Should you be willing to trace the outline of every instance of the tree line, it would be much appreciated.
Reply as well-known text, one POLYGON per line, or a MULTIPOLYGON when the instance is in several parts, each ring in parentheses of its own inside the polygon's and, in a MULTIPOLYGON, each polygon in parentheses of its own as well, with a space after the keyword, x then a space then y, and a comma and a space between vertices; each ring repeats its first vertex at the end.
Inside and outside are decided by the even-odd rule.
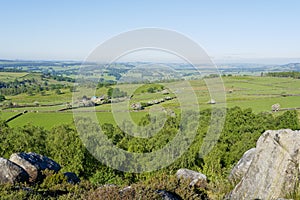
POLYGON ((300 72, 292 71, 290 72, 272 72, 266 73, 266 76, 275 77, 287 77, 296 79, 300 79, 300 72))
MULTIPOLYGON (((46 90, 47 91, 51 91, 51 90, 56 92, 56 94, 60 94, 60 89, 66 88, 70 88, 70 91, 73 91, 73 86, 68 86, 68 85, 49 83, 50 82, 46 79, 45 79, 44 75, 41 75, 42 80, 38 80, 35 78, 29 78, 20 80, 16 79, 13 81, 3 82, 5 81, 0 81, 0 94, 4 96, 6 95, 9 96, 21 94, 26 93, 31 96, 37 94, 45 95, 46 90)), ((74 80, 69 78, 57 76, 51 76, 54 80, 61 81, 74 82, 74 80)))

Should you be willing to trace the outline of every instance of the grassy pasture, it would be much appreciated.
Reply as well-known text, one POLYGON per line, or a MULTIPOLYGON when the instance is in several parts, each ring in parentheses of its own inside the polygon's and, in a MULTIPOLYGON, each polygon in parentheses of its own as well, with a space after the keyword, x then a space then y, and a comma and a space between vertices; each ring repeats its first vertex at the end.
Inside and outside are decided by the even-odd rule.
POLYGON ((2 120, 6 120, 14 116, 15 115, 16 115, 20 112, 0 112, 0 119, 2 120))
POLYGON ((14 120, 9 122, 8 125, 14 127, 18 127, 23 126, 27 124, 33 124, 31 125, 41 126, 47 129, 50 129, 55 126, 62 124, 72 124, 73 122, 73 114, 71 113, 27 113, 19 117, 14 120))
POLYGON ((283 78, 263 77, 226 77, 223 79, 227 91, 231 90, 231 93, 227 92, 227 105, 230 107, 235 106, 239 106, 243 108, 252 108, 256 112, 270 111, 273 104, 278 103, 281 105, 281 108, 293 108, 300 107, 300 79, 283 78), (295 96, 288 96, 293 95, 295 96))
POLYGON ((6 96, 6 99, 10 100, 13 102, 20 104, 33 104, 34 102, 38 102, 41 104, 51 104, 71 102, 72 100, 72 93, 67 89, 61 89, 62 93, 63 94, 56 94, 55 91, 46 91, 44 96, 39 93, 32 95, 32 96, 25 93, 20 94, 18 95, 10 96, 6 96))
MULTIPOLYGON (((226 94, 226 103, 227 107, 239 106, 243 108, 251 108, 255 112, 270 112, 273 104, 277 103, 281 104, 281 108, 300 108, 300 80, 296 79, 286 78, 260 77, 246 76, 233 76, 231 77, 223 77, 226 94)), ((69 90, 65 89, 61 95, 58 95, 53 92, 47 92, 45 96, 38 95, 32 96, 25 94, 9 97, 14 102, 21 103, 32 103, 37 100, 40 104, 61 103, 63 105, 56 106, 28 108, 19 108, 7 110, 0 115, 3 120, 25 110, 36 111, 38 112, 30 112, 8 123, 11 126, 22 126, 28 123, 43 126, 46 128, 50 128, 56 125, 64 123, 73 123, 73 116, 72 112, 53 112, 65 107, 65 102, 72 102, 72 94, 69 90)), ((176 96, 176 92, 165 95, 159 92, 155 93, 150 93, 146 92, 149 87, 159 87, 163 84, 128 85, 122 84, 113 87, 118 87, 122 90, 126 91, 126 89, 137 88, 128 105, 135 102, 147 102, 162 98, 165 96, 176 96)), ((189 82, 198 98, 200 109, 205 109, 212 106, 206 103, 211 99, 204 80, 193 80, 189 82)), ((95 107, 97 117, 100 123, 110 123, 115 124, 111 111, 112 109, 110 104, 106 104, 95 107)), ((166 109, 170 109, 176 112, 180 112, 180 105, 177 99, 158 104, 166 109)), ((151 107, 148 107, 144 110, 130 113, 131 118, 137 123, 142 116, 146 115, 151 107)), ((99 96, 107 93, 107 88, 96 89, 96 95, 99 96)), ((225 105, 225 102, 217 102, 217 103, 225 105)), ((80 111, 86 108, 79 108, 80 111)))
MULTIPOLYGON (((39 112, 37 113, 31 112, 23 115, 8 123, 9 126, 15 127, 19 127, 23 126, 27 124, 33 124, 31 125, 41 126, 47 129, 50 129, 61 124, 74 124, 73 117, 73 113, 71 112, 49 113, 43 113, 39 112)), ((105 123, 110 123, 116 125, 113 114, 110 112, 97 112, 96 115, 98 120, 101 125, 105 123)), ((130 115, 133 121, 137 123, 141 117, 142 117, 148 113, 146 112, 131 112, 130 115)), ((17 114, 17 112, 2 112, 0 116, 1 119, 7 119, 17 114)))
POLYGON ((0 72, 0 80, 4 82, 8 82, 13 81, 20 78, 27 76, 30 73, 24 72, 0 72))
POLYGON ((57 111, 61 109, 66 108, 66 106, 64 105, 56 105, 54 106, 45 106, 31 107, 27 107, 13 108, 5 109, 5 112, 22 112, 26 110, 32 112, 30 111, 39 112, 47 111, 52 112, 57 111))

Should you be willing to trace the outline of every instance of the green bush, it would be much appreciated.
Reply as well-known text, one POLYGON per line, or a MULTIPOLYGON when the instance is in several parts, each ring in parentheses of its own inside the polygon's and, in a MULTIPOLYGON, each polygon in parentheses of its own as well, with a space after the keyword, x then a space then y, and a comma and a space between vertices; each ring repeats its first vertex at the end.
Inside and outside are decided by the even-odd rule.
MULTIPOLYGON (((47 176, 43 182, 33 186, 31 192, 12 186, 0 186, 0 193, 1 199, 93 199, 98 197, 110 199, 155 199, 160 198, 156 190, 165 190, 176 193, 184 199, 191 199, 197 196, 204 199, 208 196, 213 199, 222 199, 232 188, 227 179, 231 169, 238 161, 245 151, 255 146, 257 140, 263 132, 269 129, 279 129, 283 128, 300 129, 297 111, 287 111, 277 117, 269 113, 254 114, 251 109, 242 109, 237 107, 228 109, 224 126, 220 136, 212 150, 206 155, 199 157, 202 144, 207 133, 208 127, 213 128, 214 124, 210 124, 211 110, 202 111, 198 129, 194 139, 188 150, 169 166, 155 172, 138 174, 113 170, 103 165, 88 152, 83 144, 82 140, 95 146, 95 152, 106 150, 100 143, 103 137, 99 135, 99 127, 86 118, 78 119, 77 127, 90 133, 80 138, 75 128, 69 125, 58 126, 48 131, 42 128, 30 125, 19 128, 11 128, 4 122, 0 121, 0 147, 1 157, 9 158, 12 153, 21 152, 35 152, 48 156, 58 162, 62 167, 61 173, 54 174, 45 172, 47 176), (173 176, 179 168, 187 168, 201 172, 208 176, 209 182, 206 188, 188 188, 188 183, 180 182, 173 176), (78 185, 67 184, 62 172, 72 171, 79 174, 82 180, 78 185), (120 196, 119 190, 128 184, 133 188, 120 196), (105 184, 116 184, 112 187, 104 187, 105 184)), ((127 151, 134 152, 152 152, 162 148, 174 138, 180 129, 189 127, 189 118, 180 123, 181 115, 175 117, 169 117, 160 131, 151 137, 147 138, 138 138, 125 134, 121 129, 110 124, 103 125, 104 132, 114 145, 127 151)), ((139 124, 148 128, 149 133, 154 130, 150 121, 150 116, 145 116, 139 124)), ((127 162, 124 156, 115 157, 111 162, 127 162)), ((104 152, 113 156, 115 152, 104 152)), ((217 116, 221 117, 224 113, 219 112, 217 116)), ((189 117, 193 117, 191 112, 189 117)))

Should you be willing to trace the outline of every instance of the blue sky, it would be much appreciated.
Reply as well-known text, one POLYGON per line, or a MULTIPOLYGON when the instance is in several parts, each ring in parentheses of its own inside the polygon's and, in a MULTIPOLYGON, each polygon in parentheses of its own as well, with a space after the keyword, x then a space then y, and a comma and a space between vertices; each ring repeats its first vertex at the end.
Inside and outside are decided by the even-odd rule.
POLYGON ((88 0, 84 1, 66 0, 53 0, 49 1, 31 0, 22 1, 12 0, 0 0, 0 22, 1 26, 0 39, 0 58, 7 59, 30 59, 83 60, 93 49, 106 40, 120 33, 134 29, 146 27, 155 27, 175 30, 189 37, 201 45, 214 60, 237 61, 268 59, 272 61, 276 60, 297 61, 300 56, 300 1, 294 0, 275 0, 271 1, 265 0, 239 1, 226 0, 186 1, 167 0, 137 1, 104 1, 88 0))

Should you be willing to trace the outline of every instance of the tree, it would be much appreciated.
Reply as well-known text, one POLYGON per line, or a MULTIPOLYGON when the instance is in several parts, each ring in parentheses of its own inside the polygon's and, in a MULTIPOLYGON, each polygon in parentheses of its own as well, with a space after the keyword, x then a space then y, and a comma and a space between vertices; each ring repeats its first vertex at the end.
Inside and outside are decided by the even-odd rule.
POLYGON ((0 102, 4 101, 5 100, 6 100, 5 96, 0 94, 0 102))
POLYGON ((290 111, 287 111, 281 115, 279 116, 275 119, 277 128, 280 129, 290 129, 295 130, 300 129, 300 127, 297 112, 294 110, 290 111))
POLYGON ((0 146, 2 146, 2 156, 8 158, 12 153, 21 152, 35 152, 41 154, 46 155, 45 148, 45 139, 46 141, 47 132, 43 128, 30 125, 27 125, 21 128, 10 129, 6 129, 6 134, 4 139, 3 137, 0 142, 0 146))
POLYGON ((3 107, 6 108, 12 108, 13 106, 13 105, 12 101, 6 101, 3 103, 3 107))
POLYGON ((112 138, 114 134, 115 129, 113 125, 112 124, 104 123, 101 128, 102 128, 103 131, 105 135, 107 135, 108 138, 112 138))
POLYGON ((45 94, 46 94, 44 90, 40 92, 41 96, 45 96, 45 94))
POLYGON ((62 93, 60 89, 56 89, 55 92, 57 95, 63 94, 62 93))
POLYGON ((47 138, 47 150, 49 155, 62 166, 65 172, 71 171, 80 174, 84 171, 84 157, 85 149, 79 137, 77 132, 71 127, 66 125, 61 125, 63 126, 56 127, 52 129, 47 138))
POLYGON ((111 98, 118 98, 127 96, 127 93, 123 91, 122 91, 118 88, 109 88, 107 92, 108 97, 111 98))
POLYGON ((150 93, 154 93, 155 91, 155 89, 151 87, 147 89, 147 92, 150 93))
POLYGON ((76 87, 74 86, 70 86, 69 91, 72 92, 76 92, 76 87))
POLYGON ((33 90, 32 88, 29 88, 27 93, 29 96, 33 96, 34 95, 33 90))

